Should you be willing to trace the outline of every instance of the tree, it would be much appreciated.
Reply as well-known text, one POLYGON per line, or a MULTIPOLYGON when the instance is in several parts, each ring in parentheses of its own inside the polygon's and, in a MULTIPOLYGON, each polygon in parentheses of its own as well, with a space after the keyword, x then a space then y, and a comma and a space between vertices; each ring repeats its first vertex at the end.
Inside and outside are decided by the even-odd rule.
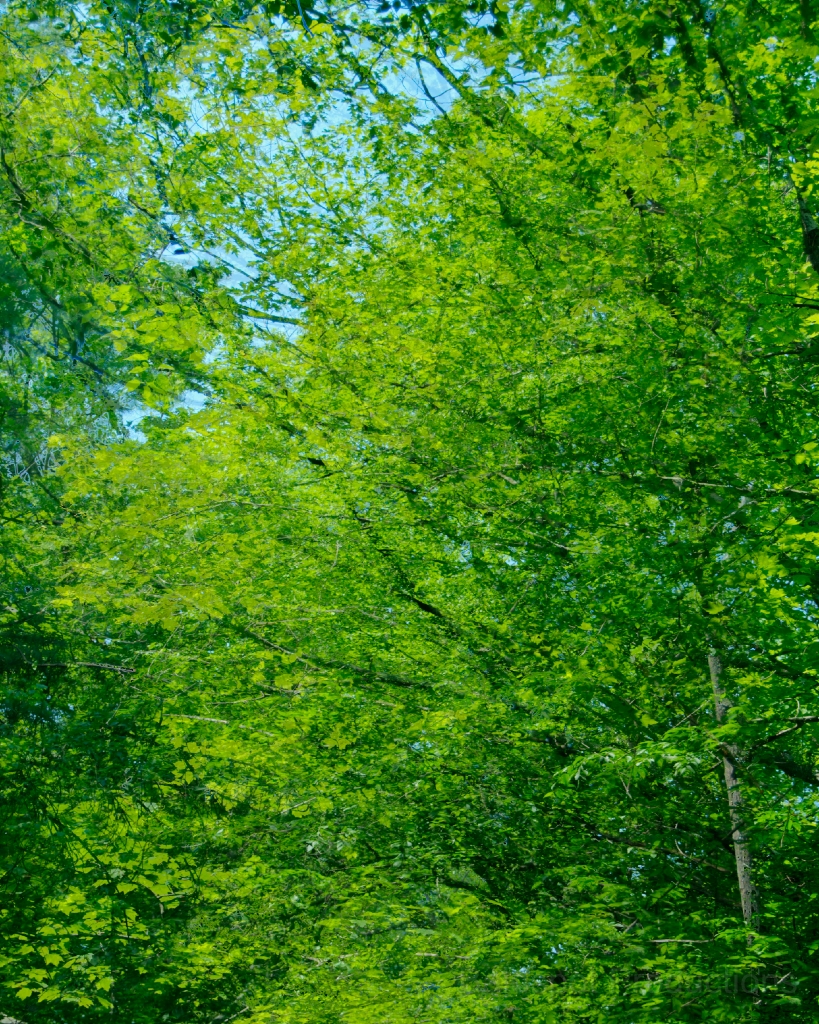
POLYGON ((213 397, 200 413, 156 403, 139 440, 97 443, 74 427, 52 444, 61 464, 47 479, 64 511, 45 531, 28 520, 11 539, 17 563, 42 566, 28 631, 62 651, 13 665, 4 733, 9 831, 6 975, 31 1020, 86 1020, 110 1010, 126 1020, 624 1020, 812 1020, 817 992, 815 890, 816 571, 814 394, 813 17, 810 10, 607 6, 305 10, 209 25, 174 48, 174 161, 163 183, 180 246, 240 266, 242 283, 210 283, 201 306, 224 309, 197 364, 213 397))

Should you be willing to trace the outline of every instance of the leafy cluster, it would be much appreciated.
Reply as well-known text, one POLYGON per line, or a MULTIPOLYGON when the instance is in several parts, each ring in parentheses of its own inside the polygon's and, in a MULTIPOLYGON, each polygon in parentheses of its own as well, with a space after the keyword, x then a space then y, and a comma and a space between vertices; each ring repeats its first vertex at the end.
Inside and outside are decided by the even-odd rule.
POLYGON ((362 1024, 812 1022, 819 997, 819 874, 817 398, 819 347, 819 157, 815 152, 819 15, 812 4, 654 0, 226 4, 115 0, 109 3, 7 5, 0 17, 0 460, 0 631, 0 1010, 27 1023, 50 1022, 362 1024))

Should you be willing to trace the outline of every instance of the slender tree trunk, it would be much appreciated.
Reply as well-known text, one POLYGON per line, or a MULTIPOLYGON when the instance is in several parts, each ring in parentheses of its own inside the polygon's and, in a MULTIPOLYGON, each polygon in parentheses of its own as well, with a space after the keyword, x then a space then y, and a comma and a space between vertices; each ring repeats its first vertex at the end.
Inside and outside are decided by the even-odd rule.
MULTIPOLYGON (((743 830, 742 808, 743 800, 736 772, 736 764, 738 751, 735 745, 728 745, 723 757, 724 775, 727 794, 739 889, 743 916, 746 926, 755 930, 758 926, 758 907, 757 896, 752 877, 752 858, 747 836, 743 830)), ((724 694, 720 683, 721 665, 718 655, 712 651, 708 657, 709 667, 715 702, 717 723, 722 723, 731 704, 724 694)))

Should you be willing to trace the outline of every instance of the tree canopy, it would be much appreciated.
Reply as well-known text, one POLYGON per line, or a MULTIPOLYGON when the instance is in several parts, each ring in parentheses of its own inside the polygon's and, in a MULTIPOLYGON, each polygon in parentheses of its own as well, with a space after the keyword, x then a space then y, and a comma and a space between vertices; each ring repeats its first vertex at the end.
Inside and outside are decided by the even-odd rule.
POLYGON ((819 998, 819 561, 817 366, 819 359, 819 12, 812 0, 507 0, 359 2, 163 0, 11 3, 0 11, 0 518, 0 823, 0 1017, 39 1022, 364 1024, 814 1022, 819 998))

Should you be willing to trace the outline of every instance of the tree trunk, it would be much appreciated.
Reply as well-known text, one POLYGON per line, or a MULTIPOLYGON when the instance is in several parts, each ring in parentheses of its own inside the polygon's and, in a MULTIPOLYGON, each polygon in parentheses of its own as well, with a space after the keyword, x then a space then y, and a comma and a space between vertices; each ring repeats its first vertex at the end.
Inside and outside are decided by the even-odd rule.
MULTIPOLYGON (((742 811, 743 799, 736 772, 736 763, 738 755, 737 747, 731 743, 725 749, 723 760, 725 782, 726 786, 740 897, 744 922, 750 928, 756 930, 758 926, 758 907, 757 896, 752 877, 752 858, 747 836, 743 830, 742 811)), ((715 702, 717 723, 722 723, 731 704, 725 696, 720 684, 721 664, 718 655, 712 651, 708 657, 709 667, 715 702)))

